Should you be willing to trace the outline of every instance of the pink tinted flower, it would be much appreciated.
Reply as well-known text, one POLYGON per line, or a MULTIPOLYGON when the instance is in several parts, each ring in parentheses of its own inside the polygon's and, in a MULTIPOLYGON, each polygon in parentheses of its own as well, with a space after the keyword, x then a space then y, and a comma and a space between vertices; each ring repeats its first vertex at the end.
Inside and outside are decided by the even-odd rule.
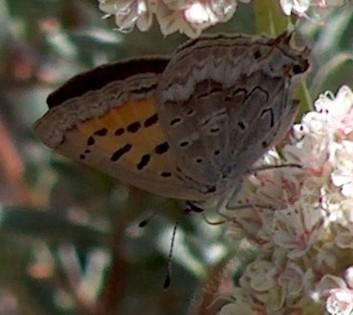
POLYGON ((239 239, 245 238, 258 253, 257 259, 248 265, 239 282, 238 286, 251 297, 265 314, 278 314, 349 315, 353 314, 353 267, 345 268, 353 263, 352 253, 353 245, 353 94, 348 87, 342 86, 335 96, 329 92, 322 94, 314 104, 315 110, 304 115, 300 124, 294 126, 290 137, 281 148, 280 154, 270 150, 254 167, 254 174, 248 177, 238 198, 234 203, 239 206, 248 205, 247 209, 237 209, 227 213, 231 218, 230 226, 234 226, 239 239), (290 167, 271 167, 288 163, 300 164, 302 168, 290 167))
POLYGON ((339 5, 338 2, 343 2, 340 0, 280 0, 280 4, 282 8, 282 9, 286 15, 289 15, 293 13, 302 16, 304 15, 306 11, 308 11, 310 7, 321 8, 326 8, 331 4, 329 3, 334 2, 333 5, 335 6, 339 5))
MULTIPOLYGON (((102 0, 98 0, 100 9, 110 15, 115 15, 115 21, 120 30, 127 31, 132 30, 135 25, 142 31, 149 29, 152 23, 152 17, 155 15, 160 26, 161 32, 165 35, 178 31, 185 34, 190 37, 196 37, 200 35, 203 30, 212 25, 219 23, 228 21, 233 16, 237 6, 237 0, 102 0)), ((251 0, 238 0, 244 2, 248 2, 251 0)))
POLYGON ((145 0, 99 0, 99 7, 103 12, 107 13, 107 16, 114 15, 115 17, 115 22, 119 29, 119 30, 127 32, 133 29, 135 25, 142 31, 149 29, 152 23, 152 12, 150 6, 149 1, 145 0))
POLYGON ((323 226, 323 218, 320 209, 315 208, 311 205, 299 202, 287 209, 276 211, 274 217, 273 240, 275 244, 288 250, 288 258, 296 258, 304 255, 320 238, 323 226))
POLYGON ((290 15, 293 12, 300 14, 301 14, 308 10, 311 1, 309 0, 280 0, 280 4, 283 10, 286 15, 290 15))
POLYGON ((350 282, 351 272, 352 267, 347 269, 347 270, 343 279, 339 277, 331 275, 326 275, 321 279, 316 288, 314 295, 315 298, 324 302, 327 313, 331 315, 350 315, 353 310, 353 292, 352 287, 349 286, 350 282))

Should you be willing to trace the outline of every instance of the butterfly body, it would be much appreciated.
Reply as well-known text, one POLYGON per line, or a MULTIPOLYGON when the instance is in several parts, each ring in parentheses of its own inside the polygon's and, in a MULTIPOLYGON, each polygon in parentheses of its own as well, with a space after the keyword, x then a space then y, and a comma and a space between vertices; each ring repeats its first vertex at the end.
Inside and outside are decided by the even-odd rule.
POLYGON ((289 34, 274 39, 237 35, 212 35, 185 43, 169 59, 159 58, 149 58, 129 61, 97 69, 74 78, 47 99, 51 110, 35 124, 35 131, 45 144, 66 156, 95 167, 125 182, 162 196, 192 201, 200 204, 219 199, 240 186, 242 179, 260 157, 283 137, 294 118, 298 107, 290 98, 293 77, 306 71, 309 65, 304 53, 289 46, 289 34))

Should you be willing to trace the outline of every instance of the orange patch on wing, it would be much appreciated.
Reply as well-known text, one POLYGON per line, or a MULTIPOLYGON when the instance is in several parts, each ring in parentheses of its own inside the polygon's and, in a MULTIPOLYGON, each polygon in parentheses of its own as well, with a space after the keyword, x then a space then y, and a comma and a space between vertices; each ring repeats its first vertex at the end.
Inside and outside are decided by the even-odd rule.
POLYGON ((166 138, 158 121, 155 99, 151 98, 135 101, 129 101, 111 110, 100 117, 90 119, 77 125, 77 130, 87 143, 87 148, 94 152, 94 150, 100 150, 106 153, 109 158, 118 150, 130 145, 131 147, 128 152, 124 153, 117 162, 136 166, 140 163, 143 156, 147 154, 150 158, 146 167, 149 171, 153 171, 157 173, 166 170, 170 171, 172 158, 168 151, 162 154, 155 153, 156 147, 161 144, 166 143, 166 138))

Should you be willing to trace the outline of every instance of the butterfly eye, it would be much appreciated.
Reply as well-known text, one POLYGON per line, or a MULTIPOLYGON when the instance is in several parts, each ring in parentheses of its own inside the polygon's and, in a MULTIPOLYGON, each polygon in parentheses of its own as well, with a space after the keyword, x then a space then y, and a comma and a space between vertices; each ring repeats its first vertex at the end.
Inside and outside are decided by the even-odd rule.
POLYGON ((201 157, 197 157, 195 160, 195 161, 197 164, 201 164, 203 162, 203 158, 201 157))
POLYGON ((294 74, 298 74, 302 72, 303 72, 302 69, 303 68, 299 65, 294 65, 292 69, 294 74))
POLYGON ((308 69, 309 65, 307 61, 305 59, 305 61, 299 64, 297 64, 293 65, 292 70, 292 71, 294 75, 298 74, 303 73, 308 69))
POLYGON ((181 141, 179 144, 179 145, 181 148, 185 148, 189 146, 190 144, 190 142, 185 140, 186 141, 181 141))

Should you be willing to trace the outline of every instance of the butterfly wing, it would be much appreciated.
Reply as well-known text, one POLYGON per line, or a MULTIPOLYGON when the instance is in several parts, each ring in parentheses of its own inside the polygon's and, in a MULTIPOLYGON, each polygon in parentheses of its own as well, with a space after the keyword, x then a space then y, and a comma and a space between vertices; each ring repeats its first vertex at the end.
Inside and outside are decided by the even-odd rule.
POLYGON ((274 40, 263 37, 257 38, 240 35, 224 35, 208 36, 188 42, 177 51, 163 73, 158 90, 158 102, 161 124, 177 157, 178 168, 188 182, 210 195, 222 194, 252 167, 255 161, 259 158, 284 135, 296 113, 297 105, 288 99, 291 88, 292 76, 306 71, 308 64, 302 53, 289 47, 289 36, 285 34, 274 40), (297 73, 292 72, 295 64, 297 73))
POLYGON ((169 144, 159 124, 159 118, 156 108, 155 92, 160 74, 164 69, 168 60, 161 58, 150 58, 141 60, 134 60, 101 67, 75 77, 48 97, 49 110, 35 125, 34 129, 37 136, 48 146, 67 157, 94 167, 124 182, 138 187, 142 189, 162 196, 182 199, 193 200, 198 198, 198 192, 188 186, 175 176, 176 161, 169 149, 169 144))

